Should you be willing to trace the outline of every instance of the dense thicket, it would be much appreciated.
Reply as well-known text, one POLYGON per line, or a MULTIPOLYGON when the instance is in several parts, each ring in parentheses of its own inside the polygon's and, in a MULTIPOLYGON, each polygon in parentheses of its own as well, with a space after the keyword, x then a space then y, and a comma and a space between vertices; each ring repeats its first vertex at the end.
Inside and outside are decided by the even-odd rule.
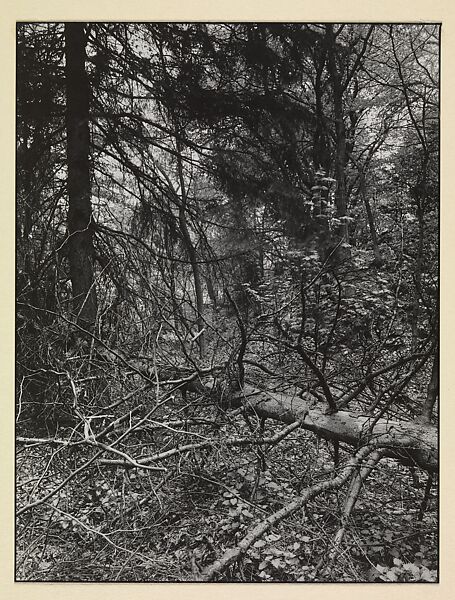
POLYGON ((76 23, 17 25, 17 450, 18 578, 71 580, 370 581, 379 580, 424 581, 436 578, 435 507, 438 464, 436 414, 438 391, 439 29, 437 25, 76 23))

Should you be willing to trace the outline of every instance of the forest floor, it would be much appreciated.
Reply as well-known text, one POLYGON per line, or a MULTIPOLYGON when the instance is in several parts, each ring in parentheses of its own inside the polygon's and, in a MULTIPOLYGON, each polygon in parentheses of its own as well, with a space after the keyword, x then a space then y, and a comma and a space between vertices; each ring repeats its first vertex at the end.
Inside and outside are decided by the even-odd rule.
MULTIPOLYGON (((322 440, 318 442, 311 433, 298 429, 275 446, 268 447, 262 456, 256 449, 228 447, 224 442, 233 437, 247 436, 257 424, 238 413, 214 420, 216 407, 194 401, 184 439, 196 442, 207 438, 217 440, 210 448, 190 450, 171 459, 172 467, 165 474, 142 470, 116 468, 102 463, 73 479, 48 501, 19 517, 17 528, 17 581, 162 581, 175 582, 196 580, 205 566, 221 556, 226 549, 235 547, 253 526, 294 499, 306 488, 335 474, 332 444, 322 440)), ((349 521, 346 534, 335 555, 330 554, 334 537, 338 530, 345 489, 318 496, 302 510, 276 525, 252 545, 240 561, 223 573, 217 580, 228 582, 313 582, 436 581, 438 569, 438 501, 434 486, 424 515, 418 519, 427 479, 427 473, 411 471, 391 459, 383 459, 366 482, 349 521)), ((54 489, 66 476, 93 453, 87 448, 52 448, 38 444, 17 449, 17 505, 27 504, 39 486, 41 497, 54 489)), ((137 432, 135 442, 143 447, 166 449, 182 443, 182 437, 170 427, 157 433, 137 432)), ((178 418, 180 406, 167 407, 159 417, 162 422, 178 418)), ((277 424, 268 419, 263 435, 276 434, 277 424)), ((342 461, 348 456, 341 447, 340 457, 342 461)))

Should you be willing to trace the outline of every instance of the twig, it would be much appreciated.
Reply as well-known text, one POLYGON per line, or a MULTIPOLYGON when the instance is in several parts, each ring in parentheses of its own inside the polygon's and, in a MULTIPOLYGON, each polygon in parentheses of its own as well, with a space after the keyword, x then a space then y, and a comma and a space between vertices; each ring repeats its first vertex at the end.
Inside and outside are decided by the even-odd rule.
POLYGON ((89 526, 85 523, 73 515, 62 510, 56 506, 46 503, 51 509, 72 520, 76 522, 83 528, 94 535, 97 535, 103 538, 108 544, 112 546, 117 550, 127 553, 131 555, 139 555, 143 559, 148 561, 149 560, 145 555, 139 554, 137 550, 133 551, 123 547, 117 545, 110 539, 108 535, 89 526))
POLYGON ((427 508, 431 492, 433 481, 433 474, 429 473, 425 489, 425 493, 419 511, 417 518, 417 521, 421 522, 427 508))
MULTIPOLYGON (((300 342, 295 344, 285 340, 283 342, 284 346, 298 353, 304 362, 311 370, 317 378, 320 386, 324 393, 325 398, 329 407, 330 414, 336 413, 338 409, 329 386, 324 375, 314 362, 311 359, 300 342)), ((276 318, 275 324, 284 337, 289 341, 289 336, 277 319, 276 318)))
MULTIPOLYGON (((380 449, 373 452, 368 458, 363 466, 352 474, 351 481, 347 492, 341 517, 341 526, 335 534, 332 546, 329 553, 328 562, 326 569, 330 568, 338 553, 345 534, 347 525, 358 498, 361 491, 362 485, 373 469, 379 462, 386 451, 380 449)), ((323 556, 316 567, 316 572, 319 572, 324 560, 323 556)))
MULTIPOLYGON (((214 440, 191 444, 188 444, 165 451, 146 458, 138 459, 137 466, 141 468, 145 465, 154 462, 165 460, 177 454, 181 454, 192 450, 196 450, 214 446, 218 444, 222 444, 228 447, 255 445, 275 445, 300 426, 306 417, 306 413, 304 417, 292 423, 273 436, 266 438, 254 438, 248 437, 222 441, 214 440)), ((130 466, 128 462, 112 459, 101 459, 100 464, 124 466, 130 466)))
POLYGON ((139 464, 135 459, 131 457, 127 454, 113 447, 95 440, 94 438, 89 438, 85 442, 96 447, 99 447, 107 451, 118 455, 122 457, 127 463, 133 467, 145 469, 153 471, 162 471, 166 472, 168 470, 166 468, 162 467, 149 466, 144 464, 139 464))
MULTIPOLYGON (((16 511, 16 516, 19 516, 35 507, 40 505, 46 502, 57 493, 70 481, 94 462, 107 450, 102 449, 69 475, 57 486, 42 498, 26 505, 16 511)), ((145 417, 132 426, 115 440, 111 443, 111 447, 119 443, 133 431, 145 423, 156 410, 166 402, 174 398, 171 394, 152 407, 145 417)))
POLYGON ((91 465, 97 459, 104 453, 104 450, 101 450, 83 464, 69 475, 57 486, 42 498, 30 503, 16 511, 16 515, 17 517, 35 507, 45 503, 66 485, 70 481, 77 475, 91 465))
POLYGON ((218 575, 222 574, 229 566, 234 564, 245 554, 252 544, 266 533, 269 529, 294 513, 305 505, 313 498, 329 490, 337 489, 346 483, 352 472, 373 450, 369 447, 364 447, 351 459, 339 475, 335 478, 321 482, 306 489, 301 496, 278 511, 272 514, 253 528, 240 542, 237 546, 226 551, 222 557, 206 567, 197 579, 199 581, 211 581, 218 575))

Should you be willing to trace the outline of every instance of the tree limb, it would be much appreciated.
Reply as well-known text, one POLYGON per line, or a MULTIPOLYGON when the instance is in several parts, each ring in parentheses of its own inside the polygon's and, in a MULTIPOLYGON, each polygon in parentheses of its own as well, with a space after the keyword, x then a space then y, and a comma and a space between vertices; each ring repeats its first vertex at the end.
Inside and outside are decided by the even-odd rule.
POLYGON ((321 482, 308 488, 298 498, 271 515, 254 527, 240 542, 237 546, 226 551, 222 557, 206 567, 197 579, 199 581, 211 581, 236 562, 244 555, 253 543, 261 537, 272 527, 291 515, 304 506, 313 498, 324 492, 339 488, 346 483, 354 470, 373 449, 369 447, 365 447, 358 451, 355 457, 351 458, 339 475, 332 479, 321 482))

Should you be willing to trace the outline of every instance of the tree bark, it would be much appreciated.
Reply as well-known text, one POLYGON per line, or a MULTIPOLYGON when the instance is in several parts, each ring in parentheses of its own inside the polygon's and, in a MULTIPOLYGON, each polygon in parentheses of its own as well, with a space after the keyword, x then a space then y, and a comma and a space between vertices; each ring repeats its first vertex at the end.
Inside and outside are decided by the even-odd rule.
POLYGON ((423 423, 430 423, 433 410, 435 404, 439 393, 439 350, 437 347, 433 362, 432 371, 430 381, 427 390, 427 396, 420 416, 419 421, 423 423))
POLYGON ((416 465, 430 472, 438 472, 438 436, 436 427, 422 423, 395 421, 384 418, 378 421, 370 433, 369 427, 374 417, 355 412, 339 411, 334 414, 327 414, 324 406, 314 405, 314 397, 301 398, 295 395, 268 392, 245 386, 243 393, 238 395, 237 400, 260 416, 277 420, 289 424, 304 417, 302 428, 312 431, 322 438, 343 442, 354 447, 373 442, 380 447, 386 447, 386 456, 395 458, 404 464, 416 465))
MULTIPOLYGON (((326 24, 326 37, 328 49, 328 67, 332 91, 333 107, 334 113, 336 146, 335 151, 335 177, 337 182, 337 186, 335 198, 338 218, 347 216, 347 195, 346 176, 345 171, 347 159, 346 142, 346 130, 344 121, 343 100, 343 90, 340 71, 336 62, 336 41, 332 24, 326 24)), ((349 241, 348 226, 345 221, 339 228, 339 232, 340 238, 347 242, 349 241)))
POLYGON ((326 58, 324 49, 322 49, 320 55, 317 55, 315 50, 314 60, 315 66, 315 115, 316 119, 313 143, 313 162, 316 170, 322 168, 327 175, 330 171, 330 154, 328 148, 328 144, 326 126, 326 118, 324 113, 323 96, 324 90, 322 78, 326 58))
POLYGON ((424 221, 423 198, 416 198, 417 206, 418 231, 417 248, 414 270, 414 283, 415 281, 414 291, 413 306, 411 318, 411 336, 412 334, 411 347, 412 351, 415 351, 418 343, 419 325, 420 319, 420 300, 422 296, 422 268, 424 249, 424 221))
POLYGON ((195 248, 191 239, 190 233, 186 221, 185 207, 180 206, 179 211, 179 222, 180 230, 188 255, 192 268, 195 292, 197 317, 196 319, 197 331, 198 336, 197 341, 199 347, 200 357, 202 359, 205 353, 204 332, 204 312, 203 291, 200 267, 197 261, 197 257, 195 248))
POLYGON ((197 333, 197 341, 199 349, 200 358, 203 359, 205 354, 204 317, 204 302, 201 269, 197 259, 196 249, 193 243, 187 223, 186 218, 187 192, 184 177, 182 159, 181 154, 182 150, 178 135, 176 137, 176 142, 178 154, 177 159, 178 174, 181 191, 181 196, 178 216, 181 235, 189 257, 193 274, 196 303, 197 319, 196 317, 197 333))
POLYGON ((363 173, 360 175, 361 179, 360 185, 361 187, 361 195, 366 209, 367 219, 374 251, 375 262, 379 267, 383 262, 379 246, 377 234, 375 225, 374 218, 369 199, 366 192, 365 179, 365 174, 363 173))
POLYGON ((95 323, 97 311, 97 300, 93 274, 94 269, 93 232, 89 154, 89 90, 85 64, 86 57, 85 50, 86 41, 83 23, 66 23, 65 28, 66 92, 67 165, 68 169, 67 184, 69 204, 68 215, 68 256, 73 298, 73 308, 78 324, 87 329, 91 329, 95 323))

